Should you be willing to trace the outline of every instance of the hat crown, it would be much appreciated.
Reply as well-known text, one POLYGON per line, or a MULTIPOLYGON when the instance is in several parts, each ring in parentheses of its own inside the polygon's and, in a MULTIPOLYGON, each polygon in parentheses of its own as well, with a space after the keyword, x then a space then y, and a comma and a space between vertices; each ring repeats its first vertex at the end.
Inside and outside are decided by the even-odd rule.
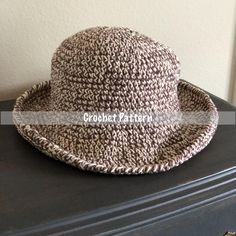
POLYGON ((54 54, 52 59, 51 78, 51 93, 54 109, 66 111, 130 111, 134 110, 139 111, 169 111, 178 110, 179 106, 177 92, 177 88, 180 72, 180 65, 178 59, 171 49, 145 36, 127 28, 105 27, 97 27, 82 31, 70 37, 63 41, 54 54))

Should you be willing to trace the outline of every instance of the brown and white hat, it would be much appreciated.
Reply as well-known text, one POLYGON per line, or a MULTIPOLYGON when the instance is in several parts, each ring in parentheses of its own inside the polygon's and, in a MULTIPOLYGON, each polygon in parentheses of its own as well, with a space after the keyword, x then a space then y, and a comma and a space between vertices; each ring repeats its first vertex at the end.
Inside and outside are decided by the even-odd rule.
MULTIPOLYGON (((15 112, 31 111, 36 112, 40 111, 69 112, 121 112, 162 113, 206 112, 217 114, 216 107, 209 97, 205 92, 189 83, 179 79, 180 75, 180 67, 179 60, 170 48, 153 40, 148 37, 126 28, 108 27, 95 27, 80 32, 64 40, 53 55, 51 70, 51 80, 35 85, 18 98, 14 108, 15 112)), ((24 138, 41 151, 51 157, 84 170, 115 174, 135 174, 154 173, 168 170, 185 162, 208 145, 217 127, 217 119, 212 119, 207 124, 159 122, 109 123, 51 124, 44 125, 40 124, 25 124, 19 123, 20 116, 15 115, 14 120, 18 131, 24 138)))

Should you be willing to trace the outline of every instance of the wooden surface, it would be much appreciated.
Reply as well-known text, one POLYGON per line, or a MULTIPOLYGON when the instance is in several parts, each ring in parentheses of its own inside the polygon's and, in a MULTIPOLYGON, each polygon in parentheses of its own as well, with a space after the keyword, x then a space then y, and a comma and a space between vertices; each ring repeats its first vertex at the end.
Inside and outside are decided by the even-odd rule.
MULTIPOLYGON (((227 231, 236 231, 236 125, 219 126, 211 143, 201 152, 187 162, 165 173, 137 176, 117 176, 98 174, 82 171, 48 157, 37 150, 24 140, 16 131, 14 126, 0 125, 0 235, 128 235, 163 235, 167 236, 186 235, 210 235, 222 235, 227 231)), ((211 96, 220 111, 235 111, 234 107, 222 100, 211 96)), ((9 101, 0 103, 1 110, 11 110, 15 101, 9 101)))

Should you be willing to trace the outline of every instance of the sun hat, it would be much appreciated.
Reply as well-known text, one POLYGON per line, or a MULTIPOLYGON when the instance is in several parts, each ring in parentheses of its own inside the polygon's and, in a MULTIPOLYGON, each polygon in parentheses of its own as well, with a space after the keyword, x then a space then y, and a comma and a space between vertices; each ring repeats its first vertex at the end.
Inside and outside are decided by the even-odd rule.
MULTIPOLYGON (((217 117, 217 110, 209 95, 199 88, 187 82, 180 79, 180 64, 178 58, 170 48, 146 36, 127 28, 109 27, 94 27, 82 31, 64 40, 53 55, 51 69, 51 80, 34 85, 16 100, 14 112, 30 111, 35 112, 43 111, 70 112, 141 112, 146 113, 151 112, 155 113, 162 112, 207 112, 217 117)), ((47 155, 81 169, 104 173, 119 174, 135 174, 154 173, 166 171, 183 163, 192 157, 208 145, 214 134, 217 127, 217 119, 212 119, 206 124, 189 123, 185 124, 172 124, 167 122, 133 123, 110 123, 52 124, 48 125, 36 124, 25 124, 19 123, 20 116, 14 113, 14 121, 18 131, 23 137, 38 149, 47 155)))

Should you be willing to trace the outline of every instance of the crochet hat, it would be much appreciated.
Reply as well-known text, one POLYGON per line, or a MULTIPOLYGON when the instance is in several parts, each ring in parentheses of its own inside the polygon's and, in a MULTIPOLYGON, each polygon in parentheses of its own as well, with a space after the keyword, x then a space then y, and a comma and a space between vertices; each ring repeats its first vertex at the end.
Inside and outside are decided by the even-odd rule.
MULTIPOLYGON (((126 28, 106 27, 95 27, 80 32, 64 40, 53 55, 51 70, 51 80, 35 85, 16 100, 14 112, 30 111, 79 112, 136 112, 147 113, 151 112, 156 114, 162 112, 208 112, 216 114, 216 107, 205 92, 189 83, 179 79, 180 73, 180 65, 178 59, 171 49, 139 33, 126 28)), ((208 124, 180 123, 172 124, 168 122, 111 123, 49 124, 25 124, 19 123, 20 116, 15 115, 14 119, 18 132, 28 141, 42 152, 56 159, 84 170, 106 173, 119 174, 135 174, 154 173, 168 170, 185 162, 208 145, 217 127, 217 122, 214 118, 208 124)))

